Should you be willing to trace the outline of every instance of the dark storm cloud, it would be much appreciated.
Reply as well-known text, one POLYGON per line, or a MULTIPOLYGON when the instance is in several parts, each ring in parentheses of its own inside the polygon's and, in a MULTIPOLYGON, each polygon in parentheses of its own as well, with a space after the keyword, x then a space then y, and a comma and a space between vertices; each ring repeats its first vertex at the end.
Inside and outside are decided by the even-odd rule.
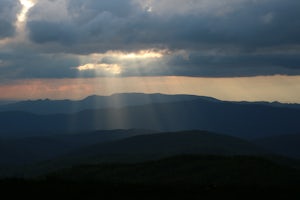
POLYGON ((70 1, 67 8, 72 16, 75 20, 76 21, 80 23, 84 22, 84 23, 94 19, 95 18, 101 13, 108 12, 118 17, 127 17, 132 13, 130 12, 134 12, 133 7, 131 2, 127 0, 112 0, 108 1, 86 0, 78 0, 74 1, 70 1))
MULTIPOLYGON (((120 76, 147 76, 174 75, 197 76, 247 76, 280 74, 293 75, 300 75, 300 0, 294 0, 239 0, 227 0, 223 1, 215 0, 154 0, 150 1, 134 0, 112 0, 108 1, 92 0, 56 0, 48 1, 40 1, 30 10, 26 26, 31 43, 26 46, 33 51, 26 52, 27 59, 15 59, 0 55, 0 70, 9 69, 2 66, 10 66, 11 72, 21 77, 77 77, 75 67, 86 64, 78 61, 75 56, 111 51, 134 52, 145 49, 167 49, 169 53, 159 59, 137 60, 121 60, 115 57, 103 56, 96 64, 116 64, 122 68, 120 76), (52 60, 51 55, 61 55, 52 60)), ((107 76, 107 74, 98 73, 88 70, 80 74, 87 77, 96 76, 107 76)), ((11 53, 12 57, 23 56, 19 49, 17 54, 11 53)), ((0 28, 0 35, 8 35, 0 28)), ((8 1, 0 1, 9 6, 8 1)))
POLYGON ((4 0, 0 0, 0 39, 13 36, 15 32, 15 28, 14 23, 16 22, 17 14, 20 8, 18 1, 4 0))
POLYGON ((28 26, 31 31, 31 33, 30 37, 34 42, 39 43, 56 42, 60 43, 64 45, 69 45, 75 42, 77 37, 76 34, 76 28, 71 24, 64 24, 53 22, 49 22, 45 21, 45 22, 38 21, 34 21, 30 23, 29 22, 28 26))
POLYGON ((82 43, 87 42, 97 42, 99 45, 104 44, 102 51, 123 48, 124 43, 130 46, 135 45, 139 48, 142 46, 152 45, 165 46, 171 48, 185 48, 183 49, 196 48, 202 44, 213 45, 237 45, 246 48, 254 48, 264 46, 271 46, 275 45, 300 43, 300 16, 299 12, 300 4, 299 0, 289 0, 285 1, 277 0, 255 1, 242 1, 234 10, 229 13, 221 15, 216 15, 216 13, 186 13, 179 15, 166 16, 163 14, 150 13, 143 10, 135 4, 128 0, 98 1, 94 0, 80 1, 70 1, 67 10, 70 17, 64 22, 50 23, 44 20, 34 20, 29 23, 29 28, 31 35, 33 41, 42 43, 47 41, 65 44, 64 37, 67 41, 67 35, 71 38, 79 38, 82 43), (53 35, 48 35, 40 29, 48 30, 47 25, 54 32, 53 35), (106 44, 109 39, 110 46, 106 44))
POLYGON ((0 53, 0 58, 3 62, 2 66, 0 65, 1 72, 0 77, 1 79, 22 78, 56 78, 77 77, 77 70, 73 67, 79 65, 78 58, 66 55, 48 54, 37 54, 31 51, 25 52, 23 48, 22 50, 16 50, 13 54, 9 53, 0 53))
POLYGON ((175 56, 170 59, 168 63, 169 66, 173 66, 175 69, 176 75, 181 74, 181 75, 192 76, 226 77, 235 76, 245 76, 268 75, 274 75, 278 74, 287 75, 291 75, 300 74, 300 57, 297 55, 253 55, 249 54, 237 55, 203 55, 196 53, 191 53, 188 60, 180 56, 175 56))
POLYGON ((61 51, 65 51, 84 54, 99 51, 103 52, 114 49, 125 49, 124 44, 126 41, 126 35, 133 31, 125 32, 123 31, 128 31, 127 26, 130 26, 131 20, 136 20, 140 18, 137 13, 138 9, 128 0, 94 1, 96 0, 79 0, 77 1, 70 1, 65 10, 59 11, 57 12, 65 12, 67 13, 65 18, 57 18, 51 14, 45 19, 44 17, 40 18, 42 15, 43 1, 39 2, 31 12, 29 16, 28 27, 30 39, 36 43, 57 43, 62 45, 61 51), (69 47, 73 44, 78 44, 75 46, 69 47))

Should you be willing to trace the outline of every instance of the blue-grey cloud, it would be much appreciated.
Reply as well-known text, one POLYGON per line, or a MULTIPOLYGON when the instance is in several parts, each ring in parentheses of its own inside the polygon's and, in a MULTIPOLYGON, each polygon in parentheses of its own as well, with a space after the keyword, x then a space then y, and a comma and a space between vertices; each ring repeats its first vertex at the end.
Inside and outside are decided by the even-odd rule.
MULTIPOLYGON (((45 20, 34 20, 29 23, 29 28, 32 40, 37 42, 54 41, 58 43, 65 44, 63 39, 68 40, 69 37, 74 38, 78 37, 83 42, 97 42, 99 45, 104 44, 101 50, 105 51, 117 48, 122 48, 125 43, 131 48, 132 46, 163 45, 172 48, 183 48, 187 49, 192 48, 205 44, 210 45, 237 45, 245 48, 267 46, 282 45, 300 43, 300 28, 299 12, 300 2, 296 0, 281 1, 277 0, 255 1, 243 1, 232 11, 226 14, 219 16, 214 13, 186 13, 179 15, 167 16, 147 12, 128 0, 98 1, 94 0, 80 1, 70 1, 67 10, 70 17, 64 21, 59 21, 56 23, 50 23, 45 20), (56 34, 61 36, 56 38, 51 35, 46 35, 40 29, 42 21, 46 25, 42 28, 48 31, 47 26, 56 34), (41 36, 45 39, 40 40, 41 36)), ((83 51, 89 51, 89 49, 83 49, 83 51)))
POLYGON ((15 33, 15 24, 17 16, 17 14, 20 8, 18 1, 4 0, 0 0, 0 39, 13 36, 15 33))
POLYGON ((69 45, 76 42, 76 37, 77 39, 76 32, 76 28, 71 24, 63 24, 55 22, 39 21, 33 21, 28 24, 29 29, 31 30, 31 34, 30 37, 34 42, 42 44, 44 43, 51 42, 57 42, 64 45, 69 45))
POLYGON ((25 52, 23 48, 22 50, 17 50, 13 53, 0 53, 0 58, 3 62, 0 68, 1 72, 0 79, 28 78, 68 78, 77 77, 78 73, 74 66, 78 66, 79 62, 77 58, 72 56, 61 54, 38 54, 34 52, 30 51, 25 52))
MULTIPOLYGON (((10 72, 15 71, 18 77, 74 77, 78 75, 75 68, 86 63, 75 58, 95 53, 102 54, 109 51, 136 52, 145 49, 152 49, 156 50, 167 49, 168 53, 160 58, 126 60, 107 55, 101 57, 95 64, 105 66, 119 66, 122 72, 118 76, 149 76, 172 75, 197 76, 247 76, 280 74, 293 75, 300 75, 300 21, 300 0, 264 0, 260 1, 246 0, 227 0, 223 1, 215 0, 154 0, 150 1, 134 0, 113 0, 109 1, 89 0, 76 0, 70 1, 60 0, 50 1, 39 1, 29 12, 26 28, 30 42, 25 44, 30 51, 26 52, 26 59, 13 59, 13 57, 23 57, 20 49, 17 54, 10 50, 11 58, 0 55, 0 66, 9 66, 10 72), (58 55, 59 58, 51 60, 51 55, 58 55)), ((88 77, 97 76, 107 76, 107 72, 81 71, 79 75, 88 77)))

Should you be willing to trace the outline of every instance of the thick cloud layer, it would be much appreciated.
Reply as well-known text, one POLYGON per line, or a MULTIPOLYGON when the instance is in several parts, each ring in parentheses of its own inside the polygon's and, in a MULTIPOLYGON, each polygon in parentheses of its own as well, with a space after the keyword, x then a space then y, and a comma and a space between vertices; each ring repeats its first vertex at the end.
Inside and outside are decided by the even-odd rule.
POLYGON ((0 39, 8 37, 13 36, 15 32, 15 28, 14 24, 16 20, 18 10, 20 9, 19 4, 17 1, 5 0, 0 0, 0 39))
MULTIPOLYGON (((153 46, 159 47, 164 46, 170 48, 196 49, 204 45, 218 46, 223 45, 235 45, 244 48, 255 48, 269 46, 280 45, 299 44, 300 24, 299 16, 300 2, 296 0, 280 1, 282 0, 267 0, 261 1, 245 0, 235 1, 231 0, 221 3, 215 0, 207 1, 188 1, 178 0, 174 2, 169 0, 155 1, 148 1, 148 4, 139 3, 133 1, 125 0, 99 1, 95 0, 79 0, 75 1, 69 1, 64 10, 58 12, 67 13, 65 18, 56 18, 56 12, 50 13, 46 20, 44 17, 44 9, 49 9, 45 6, 39 6, 38 4, 32 12, 32 18, 28 25, 30 32, 31 39, 36 43, 55 42, 69 45, 68 41, 85 43, 86 47, 82 51, 90 52, 87 44, 97 42, 100 51, 124 48, 125 43, 130 50, 133 46, 137 48, 153 46), (51 34, 44 34, 47 32, 55 32, 51 34)), ((62 0, 56 0, 58 4, 62 0)))
MULTIPOLYGON (((12 60, 0 50, 0 61, 6 64, 7 73, 14 74, 21 77, 25 76, 42 77, 70 77, 77 76, 79 72, 81 76, 146 76, 173 75, 196 76, 247 76, 280 74, 293 75, 300 75, 300 0, 294 0, 226 0, 222 1, 216 0, 114 0, 107 1, 100 0, 39 0, 29 13, 27 24, 28 40, 31 42, 26 44, 32 54, 27 53, 28 58, 12 60), (124 55, 138 52, 142 50, 147 50, 155 52, 163 52, 161 57, 136 57, 132 59, 124 59, 119 56, 109 54, 108 52, 122 52, 124 55), (29 57, 32 62, 27 62, 29 57)), ((7 36, 13 34, 4 32, 1 27, 0 35, 7 36)), ((0 25, 5 27, 5 23, 0 21, 0 25)), ((19 52, 16 56, 23 54, 19 52)), ((11 53, 14 53, 13 46, 11 53)))

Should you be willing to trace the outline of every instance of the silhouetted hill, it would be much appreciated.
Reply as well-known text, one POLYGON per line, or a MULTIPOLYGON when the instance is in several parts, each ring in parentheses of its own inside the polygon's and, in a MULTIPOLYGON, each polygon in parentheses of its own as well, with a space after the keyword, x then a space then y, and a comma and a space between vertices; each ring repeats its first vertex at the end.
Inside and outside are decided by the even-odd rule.
POLYGON ((8 170, 1 176, 8 176, 16 174, 21 174, 21 176, 33 176, 41 174, 61 168, 81 164, 115 162, 136 162, 157 159, 171 156, 191 154, 212 155, 265 155, 272 154, 263 149, 244 140, 230 136, 203 131, 190 131, 166 133, 154 133, 145 131, 133 130, 118 130, 112 131, 87 134, 73 135, 74 138, 65 136, 46 137, 40 138, 36 137, 17 140, 11 140, 14 141, 2 146, 3 150, 0 156, 2 165, 19 165, 20 167, 13 170, 8 170), (23 164, 30 164, 24 168, 23 164), (80 141, 81 137, 84 140, 80 141), (37 163, 37 165, 32 164, 37 163))
POLYGON ((276 107, 287 108, 296 109, 300 109, 300 104, 294 103, 281 103, 276 101, 274 102, 266 102, 262 101, 254 102, 240 101, 242 102, 237 102, 235 103, 244 104, 249 104, 262 105, 276 107))
POLYGON ((76 134, 64 134, 49 136, 39 137, 30 137, 18 139, 0 139, 0 165, 6 165, 4 166, 15 165, 21 165, 30 164, 38 162, 50 160, 71 152, 75 150, 95 144, 103 143, 115 140, 118 140, 138 135, 154 133, 156 131, 144 130, 108 130, 106 131, 99 131, 76 134))
POLYGON ((4 105, 16 103, 18 101, 12 100, 0 100, 0 106, 4 106, 4 105))
POLYGON ((262 138, 258 139, 254 141, 253 142, 277 154, 291 157, 300 159, 300 134, 288 134, 286 135, 278 135, 270 137, 262 138))
POLYGON ((57 132, 67 132, 90 131, 108 129, 133 129, 131 128, 167 131, 172 131, 198 129, 229 134, 240 137, 251 138, 263 137, 287 133, 298 133, 300 129, 300 110, 294 109, 252 104, 245 104, 215 101, 200 99, 201 100, 184 101, 168 103, 159 103, 137 106, 109 109, 91 110, 87 110, 72 114, 39 115, 22 112, 0 112, 0 118, 1 136, 15 136, 53 134, 57 132))
POLYGON ((241 156, 212 156, 186 155, 184 156, 177 156, 149 162, 126 164, 108 164, 76 166, 68 169, 60 170, 42 177, 35 179, 12 179, 0 180, 0 184, 2 195, 12 197, 22 194, 23 197, 36 197, 47 196, 47 198, 55 198, 60 197, 90 199, 119 199, 123 198, 138 199, 155 199, 159 198, 170 199, 189 199, 216 198, 220 199, 225 198, 241 199, 266 198, 284 199, 288 197, 292 197, 296 199, 300 197, 299 188, 300 175, 299 170, 279 165, 259 157, 241 156))
POLYGON ((156 103, 161 103, 182 101, 198 99, 203 99, 212 101, 216 101, 218 100, 209 97, 205 97, 190 95, 176 95, 154 94, 132 93, 124 93, 120 94, 116 94, 109 96, 101 96, 95 95, 87 97, 81 100, 51 100, 47 99, 41 100, 34 100, 22 101, 5 105, 0 105, 0 112, 7 111, 20 111, 33 113, 38 114, 62 114, 75 113, 83 110, 92 109, 117 108, 128 106, 142 105, 156 103))
POLYGON ((214 155, 264 155, 268 153, 261 148, 254 145, 247 141, 238 138, 204 131, 185 131, 183 132, 160 133, 145 135, 139 135, 112 142, 97 144, 93 145, 74 152, 56 161, 58 163, 65 163, 70 166, 75 164, 82 163, 115 162, 132 162, 155 159, 169 156, 191 154, 214 155))
POLYGON ((214 156, 203 156, 195 155, 193 156, 183 156, 168 158, 156 161, 132 164, 108 164, 80 166, 58 171, 47 176, 50 179, 63 181, 88 182, 95 182, 115 184, 140 184, 163 185, 191 185, 220 187, 229 186, 272 186, 277 185, 281 186, 300 185, 300 174, 299 170, 294 169, 276 164, 268 160, 262 158, 246 156, 234 156, 230 157, 214 156))

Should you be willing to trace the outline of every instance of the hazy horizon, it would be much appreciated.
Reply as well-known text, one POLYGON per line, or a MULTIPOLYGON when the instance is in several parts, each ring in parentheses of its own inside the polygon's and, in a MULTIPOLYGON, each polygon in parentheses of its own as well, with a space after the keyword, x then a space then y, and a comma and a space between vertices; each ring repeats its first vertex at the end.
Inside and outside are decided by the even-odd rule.
POLYGON ((91 95, 96 95, 107 96, 119 93, 141 93, 184 94, 213 97, 220 100, 235 101, 247 101, 251 102, 260 101, 272 102, 276 101, 284 103, 300 103, 300 94, 296 92, 300 86, 300 76, 281 76, 276 76, 239 77, 231 78, 212 78, 164 76, 165 77, 140 77, 104 78, 58 79, 48 79, 22 80, 11 82, 8 84, 0 85, 0 100, 15 100, 54 99, 66 99, 79 100, 91 95))

